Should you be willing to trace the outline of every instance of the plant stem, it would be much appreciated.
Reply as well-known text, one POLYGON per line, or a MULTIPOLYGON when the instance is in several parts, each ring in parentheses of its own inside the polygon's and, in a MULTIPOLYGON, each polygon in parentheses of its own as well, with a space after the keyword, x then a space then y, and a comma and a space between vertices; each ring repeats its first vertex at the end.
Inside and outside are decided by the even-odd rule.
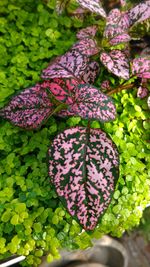
POLYGON ((108 92, 107 95, 111 95, 115 93, 117 93, 123 90, 125 90, 132 89, 135 85, 133 82, 132 84, 128 84, 126 85, 120 86, 108 92))

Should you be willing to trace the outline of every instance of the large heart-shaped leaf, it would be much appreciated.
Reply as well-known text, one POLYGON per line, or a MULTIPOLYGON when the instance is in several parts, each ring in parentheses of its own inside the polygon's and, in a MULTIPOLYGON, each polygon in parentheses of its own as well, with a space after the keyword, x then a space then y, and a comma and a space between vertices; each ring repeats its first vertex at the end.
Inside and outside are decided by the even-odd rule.
POLYGON ((141 78, 144 78, 149 79, 150 77, 150 56, 140 56, 142 57, 135 58, 132 63, 132 74, 137 76, 141 78))
POLYGON ((119 50, 114 50, 109 53, 103 52, 102 54, 101 52, 100 58, 101 62, 105 65, 108 70, 117 76, 122 78, 126 80, 129 79, 129 62, 128 58, 125 54, 125 53, 119 50))
POLYGON ((49 98, 48 93, 43 89, 42 89, 40 84, 37 84, 37 85, 28 89, 26 89, 19 94, 13 97, 7 106, 6 106, 0 110, 0 116, 6 119, 7 119, 15 125, 26 129, 35 129, 39 127, 50 115, 52 112, 54 108, 54 106, 51 102, 49 98))
POLYGON ((81 39, 90 38, 95 36, 98 29, 97 25, 92 25, 94 26, 90 26, 80 30, 77 34, 78 35, 76 35, 78 39, 81 39))
POLYGON ((86 56, 85 56, 78 51, 74 49, 70 51, 66 53, 66 54, 56 58, 53 62, 51 62, 49 66, 44 70, 41 77, 45 79, 56 78, 67 78, 71 77, 80 78, 84 73, 86 67, 87 67, 89 60, 90 59, 86 56))
POLYGON ((96 226, 100 217, 102 216, 110 203, 119 174, 119 158, 117 149, 111 139, 107 137, 106 133, 98 129, 87 129, 83 127, 77 127, 66 130, 56 136, 49 150, 49 174, 51 178, 51 181, 54 185, 57 193, 64 205, 72 216, 80 223, 85 230, 93 230, 96 226))
POLYGON ((92 56, 97 54, 98 52, 99 54, 99 50, 100 50, 98 46, 96 41, 92 39, 86 38, 87 39, 82 39, 73 45, 72 50, 79 51, 82 55, 87 56, 92 56))
POLYGON ((101 4, 99 0, 77 0, 77 1, 80 5, 80 6, 89 10, 102 16, 102 17, 106 17, 106 13, 104 9, 103 9, 101 4))
POLYGON ((134 23, 141 22, 149 18, 150 18, 150 1, 148 1, 150 0, 146 1, 137 5, 129 10, 128 13, 128 15, 130 19, 130 25, 131 27, 134 23))
POLYGON ((75 95, 71 98, 75 99, 74 103, 70 105, 69 104, 68 110, 62 111, 57 115, 62 116, 79 116, 86 119, 93 119, 98 120, 103 122, 107 122, 111 120, 114 120, 116 116, 116 109, 114 104, 112 98, 104 94, 98 89, 89 84, 81 84, 74 88, 75 89, 71 92, 75 95))

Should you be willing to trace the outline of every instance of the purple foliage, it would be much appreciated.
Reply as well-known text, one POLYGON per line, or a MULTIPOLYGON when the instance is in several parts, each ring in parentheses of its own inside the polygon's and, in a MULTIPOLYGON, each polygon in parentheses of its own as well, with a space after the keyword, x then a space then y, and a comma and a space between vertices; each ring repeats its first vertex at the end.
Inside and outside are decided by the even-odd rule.
POLYGON ((95 61, 91 61, 93 62, 90 62, 85 70, 84 75, 83 73, 82 80, 86 83, 93 84, 100 71, 99 64, 95 61))
POLYGON ((104 9, 103 9, 101 4, 99 0, 77 0, 77 1, 81 7, 85 8, 89 10, 102 16, 102 17, 106 17, 106 14, 104 9))
POLYGON ((92 39, 86 38, 87 39, 82 39, 80 40, 72 46, 72 51, 78 51, 83 55, 87 57, 95 55, 98 53, 99 53, 99 46, 98 48, 97 43, 96 41, 92 39))
POLYGON ((123 34, 117 35, 117 36, 113 38, 109 41, 111 45, 116 45, 122 43, 129 42, 131 40, 131 36, 130 38, 129 34, 125 33, 121 33, 123 34))
POLYGON ((50 115, 54 109, 54 105, 50 101, 48 93, 43 89, 42 89, 40 84, 38 84, 33 87, 26 89, 19 94, 13 97, 7 106, 0 110, 0 114, 3 118, 7 119, 15 125, 29 130, 38 128, 50 115))
POLYGON ((126 80, 129 79, 129 63, 128 58, 125 54, 125 53, 119 50, 113 50, 109 53, 104 52, 100 55, 100 59, 101 61, 105 66, 108 70, 117 76, 122 78, 126 80))
POLYGON ((140 56, 142 57, 135 58, 132 63, 132 74, 137 76, 141 78, 144 78, 149 79, 150 77, 150 56, 140 56))
POLYGON ((85 70, 87 67, 89 62, 89 58, 78 51, 74 49, 70 51, 66 53, 66 54, 56 58, 53 62, 51 62, 49 66, 44 70, 43 69, 42 78, 46 79, 55 78, 72 78, 70 77, 80 78, 84 74, 85 70))
POLYGON ((76 35, 78 39, 82 39, 94 37, 95 36, 98 29, 99 28, 95 25, 91 26, 90 26, 80 30, 77 34, 78 35, 76 35))
POLYGON ((51 182, 55 185, 56 192, 71 215, 76 218, 85 230, 93 230, 96 226, 100 217, 103 215, 109 204, 119 175, 118 164, 119 166, 119 159, 118 152, 111 139, 107 137, 106 133, 98 129, 87 129, 83 127, 76 127, 64 131, 56 136, 49 150, 49 174, 51 178, 51 182))
POLYGON ((123 31, 125 31, 129 29, 130 23, 128 14, 126 12, 122 12, 118 9, 112 9, 109 13, 106 20, 106 26, 110 25, 121 27, 123 31))
POLYGON ((119 35, 124 34, 124 30, 120 27, 119 27, 116 25, 110 25, 106 26, 104 34, 104 37, 110 40, 111 39, 119 35))
MULTIPOLYGON (((55 79, 44 81, 42 85, 42 86, 44 89, 48 89, 58 101, 62 102, 69 105, 73 104, 75 100, 74 92, 75 92, 77 85, 78 87, 78 82, 76 79, 70 78, 63 79, 57 78, 53 78, 55 79)), ((84 83, 82 80, 81 83, 84 83)))
POLYGON ((102 82, 101 85, 101 89, 106 90, 110 90, 110 81, 108 80, 106 80, 102 82))
POLYGON ((137 93, 137 97, 142 99, 148 96, 149 91, 148 90, 146 87, 140 86, 138 89, 137 93))
POLYGON ((121 13, 119 9, 112 9, 109 14, 107 18, 106 27, 104 33, 104 37, 110 40, 110 44, 113 45, 120 44, 118 43, 126 42, 130 41, 130 37, 127 32, 129 28, 130 24, 128 14, 123 12, 121 13))
POLYGON ((99 91, 99 89, 88 84, 81 84, 74 88, 74 97, 73 97, 75 100, 73 104, 69 105, 68 110, 62 111, 57 115, 64 116, 79 116, 86 119, 95 119, 103 122, 107 122, 111 120, 114 120, 116 116, 116 109, 114 104, 112 98, 106 95, 99 91))
POLYGON ((149 18, 150 18, 150 0, 149 0, 142 3, 141 3, 132 8, 128 11, 128 15, 130 20, 130 25, 131 27, 134 23, 141 22, 149 18))

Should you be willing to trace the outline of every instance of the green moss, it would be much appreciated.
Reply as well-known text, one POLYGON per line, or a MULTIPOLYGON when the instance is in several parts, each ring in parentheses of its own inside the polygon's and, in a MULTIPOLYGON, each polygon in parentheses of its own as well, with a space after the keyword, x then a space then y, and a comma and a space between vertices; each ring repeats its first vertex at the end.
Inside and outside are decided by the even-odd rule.
MULTIPOLYGON (((129 229, 138 224, 142 215, 142 211, 150 200, 149 191, 150 179, 148 179, 148 171, 150 167, 150 161, 148 154, 150 146, 146 140, 148 140, 147 127, 145 123, 143 128, 142 120, 148 119, 148 113, 145 108, 146 102, 134 98, 134 92, 128 93, 124 92, 114 96, 118 112, 118 118, 113 122, 102 125, 98 122, 93 122, 92 127, 105 129, 117 145, 120 153, 120 176, 114 197, 107 211, 94 232, 82 232, 81 228, 65 210, 57 197, 48 177, 48 171, 46 153, 52 139, 57 133, 69 126, 80 125, 87 125, 86 121, 79 118, 59 119, 52 117, 48 120, 47 124, 38 131, 26 131, 13 126, 7 122, 0 122, 0 205, 0 259, 5 258, 14 253, 27 256, 24 266, 39 266, 41 255, 48 254, 48 262, 59 257, 58 249, 64 247, 68 249, 85 248, 91 245, 91 237, 99 237, 107 233, 120 237, 125 229, 129 229)), ((0 51, 1 55, 0 68, 0 107, 5 104, 10 96, 19 90, 35 84, 40 78, 41 71, 52 58, 67 51, 74 41, 76 28, 81 27, 82 23, 67 17, 57 16, 53 10, 53 3, 46 6, 40 1, 20 0, 14 0, 6 1, 0 0, 0 11, 3 16, 0 20, 0 51)))

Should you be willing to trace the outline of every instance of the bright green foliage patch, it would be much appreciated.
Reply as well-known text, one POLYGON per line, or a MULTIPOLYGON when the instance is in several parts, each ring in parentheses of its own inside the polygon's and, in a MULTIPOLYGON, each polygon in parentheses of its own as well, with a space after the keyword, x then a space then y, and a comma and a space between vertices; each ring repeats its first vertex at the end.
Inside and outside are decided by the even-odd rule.
MULTIPOLYGON (((82 229, 75 220, 71 218, 63 207, 49 181, 46 154, 51 141, 58 132, 69 126, 86 125, 88 121, 78 118, 60 119, 51 117, 45 126, 38 131, 25 131, 13 126, 7 122, 0 122, 0 238, 0 259, 7 257, 11 254, 26 255, 27 259, 22 265, 29 266, 39 266, 41 255, 48 254, 48 262, 59 257, 58 249, 64 247, 68 249, 85 248, 91 245, 91 237, 97 237, 109 233, 114 236, 121 236, 124 230, 132 228, 139 223, 143 210, 150 200, 149 194, 150 178, 150 160, 148 156, 150 147, 149 141, 148 114, 146 101, 135 98, 134 90, 129 92, 124 92, 114 96, 117 107, 118 115, 117 119, 113 122, 102 125, 96 121, 91 124, 93 128, 101 128, 109 134, 118 147, 120 154, 120 178, 112 202, 100 223, 93 233, 84 232, 81 234, 82 229)), ((82 24, 79 20, 63 16, 58 17, 53 11, 53 1, 46 7, 41 1, 17 0, 6 1, 0 0, 0 33, 0 104, 1 108, 8 99, 14 92, 32 85, 39 81, 42 68, 46 67, 51 58, 64 53, 74 42, 76 28, 82 24)), ((116 80, 112 77, 112 85, 116 80)), ((106 71, 100 77, 104 76, 106 71)))

